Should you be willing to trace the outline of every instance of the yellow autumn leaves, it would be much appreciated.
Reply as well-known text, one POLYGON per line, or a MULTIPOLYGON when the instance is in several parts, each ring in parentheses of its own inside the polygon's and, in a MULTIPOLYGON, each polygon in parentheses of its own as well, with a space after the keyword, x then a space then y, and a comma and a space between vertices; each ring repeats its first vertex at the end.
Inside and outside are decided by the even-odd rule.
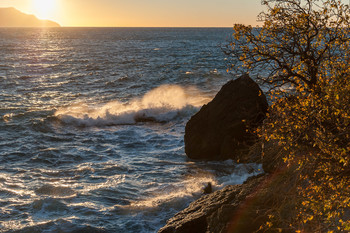
MULTIPOLYGON (((346 214, 350 209, 350 44, 350 13, 349 6, 337 0, 266 0, 262 2, 268 9, 259 15, 259 19, 264 23, 262 28, 252 28, 251 26, 235 25, 232 42, 226 47, 225 53, 232 58, 230 68, 236 72, 258 74, 256 78, 271 89, 270 98, 272 105, 263 127, 258 131, 262 140, 277 142, 284 150, 283 161, 296 169, 299 176, 297 213, 293 220, 289 219, 291 228, 301 232, 311 226, 316 226, 319 232, 345 232, 350 230, 350 221, 346 214)), ((264 228, 279 228, 269 221, 264 228)))

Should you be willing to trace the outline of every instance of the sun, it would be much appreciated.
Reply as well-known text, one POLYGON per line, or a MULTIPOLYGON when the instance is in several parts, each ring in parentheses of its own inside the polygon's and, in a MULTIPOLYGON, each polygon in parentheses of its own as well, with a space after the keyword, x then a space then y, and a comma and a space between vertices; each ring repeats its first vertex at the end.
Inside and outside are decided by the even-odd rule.
POLYGON ((47 19, 53 14, 56 7, 56 0, 32 0, 32 4, 33 12, 37 17, 43 19, 47 19))

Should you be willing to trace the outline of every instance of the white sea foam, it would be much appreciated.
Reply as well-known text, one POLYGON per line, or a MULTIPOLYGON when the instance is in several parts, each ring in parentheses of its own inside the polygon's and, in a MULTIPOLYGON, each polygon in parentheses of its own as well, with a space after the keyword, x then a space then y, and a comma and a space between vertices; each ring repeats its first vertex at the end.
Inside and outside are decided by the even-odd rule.
POLYGON ((149 208, 156 208, 167 203, 171 205, 176 204, 182 200, 190 200, 192 201, 202 195, 204 187, 210 182, 213 187, 213 191, 221 189, 227 185, 231 185, 242 184, 248 177, 260 174, 262 171, 261 165, 255 164, 235 164, 231 159, 224 162, 210 162, 207 165, 221 166, 225 170, 222 166, 226 164, 226 166, 234 168, 234 171, 222 176, 218 177, 215 175, 215 171, 207 171, 195 166, 191 168, 199 171, 196 175, 186 177, 185 179, 179 182, 174 182, 163 187, 158 187, 154 190, 153 195, 151 195, 146 199, 133 202, 129 205, 125 206, 116 205, 120 208, 140 209, 149 208))
POLYGON ((8 123, 9 122, 11 121, 14 115, 13 113, 7 113, 9 114, 5 114, 3 117, 3 120, 8 123))
POLYGON ((133 124, 137 122, 147 121, 164 122, 170 121, 178 117, 191 115, 200 107, 210 101, 209 97, 204 95, 200 91, 193 87, 185 88, 178 85, 162 85, 148 92, 141 98, 133 98, 129 103, 124 103, 117 100, 98 105, 90 105, 86 103, 76 103, 60 109, 55 112, 55 116, 63 122, 67 124, 71 124, 81 126, 100 126, 126 124, 133 124))

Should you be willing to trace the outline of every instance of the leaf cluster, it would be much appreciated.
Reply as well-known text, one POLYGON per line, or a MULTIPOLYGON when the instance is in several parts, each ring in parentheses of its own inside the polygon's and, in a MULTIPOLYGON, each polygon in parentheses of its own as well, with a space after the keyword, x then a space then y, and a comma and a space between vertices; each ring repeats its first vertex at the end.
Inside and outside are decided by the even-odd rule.
POLYGON ((277 141, 285 151, 283 159, 290 166, 295 166, 300 175, 297 195, 303 200, 296 206, 298 213, 293 224, 303 227, 311 225, 318 228, 322 232, 332 229, 336 231, 349 230, 350 222, 349 214, 350 206, 350 110, 350 80, 346 82, 335 82, 331 85, 318 86, 318 91, 309 93, 301 92, 278 100, 271 106, 269 115, 259 135, 266 141, 277 141))
MULTIPOLYGON (((350 7, 337 0, 263 0, 262 4, 266 6, 266 11, 261 13, 257 18, 264 23, 261 28, 255 28, 239 24, 235 25, 232 40, 223 50, 230 58, 230 69, 240 73, 252 73, 257 75, 257 79, 264 83, 269 85, 272 105, 263 126, 259 131, 259 135, 263 140, 276 142, 284 149, 283 158, 284 162, 295 169, 298 179, 296 213, 290 223, 291 229, 297 232, 307 231, 316 232, 350 232, 350 68, 350 7)), ((272 228, 271 224, 266 224, 266 228, 272 228)))

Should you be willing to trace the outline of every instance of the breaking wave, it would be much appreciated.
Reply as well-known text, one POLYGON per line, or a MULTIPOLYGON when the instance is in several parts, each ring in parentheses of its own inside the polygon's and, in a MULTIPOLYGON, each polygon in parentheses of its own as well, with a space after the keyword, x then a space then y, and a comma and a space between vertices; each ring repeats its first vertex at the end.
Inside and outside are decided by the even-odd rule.
POLYGON ((130 204, 129 208, 153 208, 167 203, 171 205, 174 201, 177 203, 189 198, 195 196, 199 197, 203 192, 203 190, 208 183, 210 182, 214 187, 218 185, 217 181, 213 175, 209 174, 204 174, 201 176, 196 176, 190 177, 180 182, 176 182, 171 184, 172 185, 167 186, 162 190, 161 188, 156 190, 152 196, 145 200, 137 201, 130 204))
POLYGON ((178 85, 162 85, 148 92, 141 98, 135 98, 126 103, 117 100, 103 104, 95 105, 91 105, 84 103, 77 103, 57 110, 54 115, 62 122, 66 124, 70 124, 80 126, 106 126, 111 125, 134 124, 138 122, 168 122, 177 118, 189 116, 211 100, 211 98, 203 94, 197 89, 193 87, 185 88, 178 85))

